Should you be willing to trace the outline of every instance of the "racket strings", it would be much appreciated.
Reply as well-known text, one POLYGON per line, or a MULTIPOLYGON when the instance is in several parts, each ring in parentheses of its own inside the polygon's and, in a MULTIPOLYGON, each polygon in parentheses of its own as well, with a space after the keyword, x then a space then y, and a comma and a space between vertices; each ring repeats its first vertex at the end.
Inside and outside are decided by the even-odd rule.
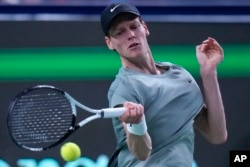
POLYGON ((60 92, 55 91, 43 92, 46 90, 42 89, 42 90, 31 91, 23 96, 16 102, 14 107, 12 111, 11 126, 11 130, 14 137, 19 143, 28 147, 45 147, 51 145, 59 140, 68 132, 69 128, 72 124, 72 108, 71 104, 67 98, 60 92))

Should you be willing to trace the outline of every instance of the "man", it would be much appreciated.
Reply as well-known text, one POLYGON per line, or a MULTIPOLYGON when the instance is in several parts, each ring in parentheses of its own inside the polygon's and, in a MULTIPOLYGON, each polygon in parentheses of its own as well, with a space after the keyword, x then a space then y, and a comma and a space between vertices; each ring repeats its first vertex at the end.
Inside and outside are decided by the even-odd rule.
POLYGON ((198 62, 200 65, 200 72, 203 83, 204 91, 204 101, 200 90, 194 79, 186 70, 179 66, 168 62, 155 62, 148 43, 147 38, 150 33, 146 24, 142 19, 139 12, 135 6, 123 3, 109 5, 102 13, 101 18, 102 29, 105 35, 105 41, 109 49, 116 51, 119 55, 121 60, 122 66, 115 79, 109 89, 108 96, 110 107, 116 107, 123 106, 127 108, 126 112, 120 117, 113 119, 113 124, 118 144, 118 150, 115 155, 111 158, 110 166, 129 167, 146 167, 150 166, 164 167, 168 166, 185 167, 191 167, 193 162, 194 142, 194 133, 193 126, 195 126, 208 141, 214 144, 219 144, 224 143, 227 139, 227 134, 226 123, 223 104, 217 78, 217 66, 223 59, 223 50, 214 38, 209 38, 196 47, 196 54, 198 62))

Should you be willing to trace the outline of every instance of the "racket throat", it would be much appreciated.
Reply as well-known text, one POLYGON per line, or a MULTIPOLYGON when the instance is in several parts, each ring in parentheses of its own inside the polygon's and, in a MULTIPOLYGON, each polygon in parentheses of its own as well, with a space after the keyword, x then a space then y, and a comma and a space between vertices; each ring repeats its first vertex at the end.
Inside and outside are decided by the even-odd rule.
POLYGON ((69 132, 68 133, 70 134, 74 132, 75 131, 81 127, 78 125, 76 126, 72 126, 69 128, 69 132))
POLYGON ((101 110, 99 114, 101 118, 104 118, 105 114, 104 110, 101 110))
MULTIPOLYGON (((81 127, 90 122, 93 120, 101 118, 100 114, 97 114, 93 115, 85 119, 78 123, 78 126, 81 127)), ((77 127, 77 126, 76 125, 76 127, 77 127)))

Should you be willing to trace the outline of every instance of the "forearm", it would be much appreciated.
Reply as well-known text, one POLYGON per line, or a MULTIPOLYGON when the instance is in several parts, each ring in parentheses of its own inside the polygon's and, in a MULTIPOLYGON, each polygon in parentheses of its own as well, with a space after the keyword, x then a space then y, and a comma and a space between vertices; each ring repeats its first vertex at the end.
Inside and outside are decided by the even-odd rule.
POLYGON ((128 147, 131 152, 137 159, 142 160, 146 160, 149 156, 151 152, 152 148, 152 144, 151 139, 148 133, 145 134, 141 136, 135 135, 128 132, 127 133, 127 143, 128 147))
POLYGON ((128 148, 135 157, 140 160, 145 160, 150 155, 152 147, 151 139, 147 131, 147 127, 145 118, 143 115, 143 117, 139 123, 135 124, 129 124, 125 123, 123 124, 126 131, 127 141, 128 148))
POLYGON ((137 104, 130 102, 126 102, 122 105, 127 108, 127 111, 120 117, 119 118, 122 123, 123 121, 123 125, 126 132, 127 140, 127 144, 130 151, 138 160, 145 160, 150 154, 152 149, 152 145, 151 138, 148 133, 147 130, 147 126, 146 119, 144 113, 144 108, 141 104, 137 104))
POLYGON ((205 123, 207 125, 203 126, 203 130, 205 133, 208 140, 212 143, 219 144, 219 143, 223 143, 227 139, 227 135, 226 122, 223 103, 217 77, 217 72, 215 68, 216 67, 205 67, 201 68, 201 75, 203 84, 205 99, 205 101, 207 108, 205 123))

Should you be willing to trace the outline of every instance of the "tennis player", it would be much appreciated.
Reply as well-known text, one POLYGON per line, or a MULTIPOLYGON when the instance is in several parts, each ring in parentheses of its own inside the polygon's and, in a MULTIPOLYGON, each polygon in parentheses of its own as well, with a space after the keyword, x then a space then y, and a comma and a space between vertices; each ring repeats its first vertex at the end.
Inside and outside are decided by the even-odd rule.
POLYGON ((219 144, 224 143, 227 139, 227 133, 225 116, 223 103, 217 78, 217 67, 224 58, 223 50, 216 40, 210 37, 196 47, 196 54, 199 65, 204 91, 204 96, 196 82, 189 72, 180 66, 169 62, 155 62, 147 40, 150 32, 146 24, 143 20, 138 10, 135 6, 123 3, 118 4, 113 4, 105 8, 101 15, 101 23, 103 31, 105 35, 105 41, 109 49, 117 52, 120 57, 122 65, 115 79, 109 89, 108 96, 110 107, 124 106, 128 109, 121 117, 113 119, 113 125, 117 140, 117 150, 111 158, 108 166, 131 167, 191 167, 193 162, 194 144, 194 126, 211 144, 219 144))

